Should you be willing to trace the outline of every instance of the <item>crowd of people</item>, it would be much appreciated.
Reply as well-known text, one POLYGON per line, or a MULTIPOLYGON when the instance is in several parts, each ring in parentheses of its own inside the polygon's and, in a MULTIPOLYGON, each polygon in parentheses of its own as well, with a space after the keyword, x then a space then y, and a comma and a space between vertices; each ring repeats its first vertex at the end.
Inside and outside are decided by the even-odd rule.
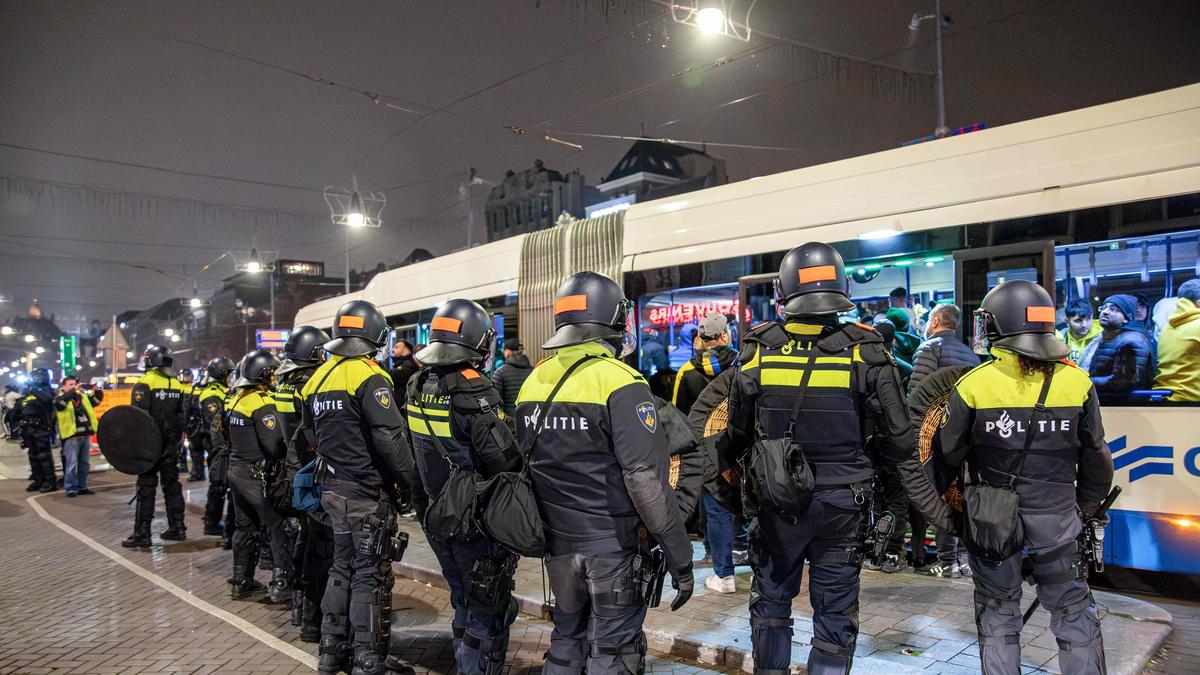
MULTIPOLYGON (((504 345, 504 366, 487 376, 496 338, 488 311, 466 298, 444 302, 432 318, 429 345, 395 342, 390 373, 375 361, 391 330, 378 307, 353 300, 337 311, 332 334, 308 325, 293 330, 280 356, 253 350, 239 361, 212 359, 199 382, 185 384, 175 376, 170 348, 153 346, 142 357, 146 373, 132 390, 132 403, 153 422, 153 447, 125 448, 153 465, 138 475, 130 549, 150 546, 156 494, 161 484, 168 522, 162 540, 187 539, 179 474, 182 455, 190 454, 192 477, 209 481, 203 531, 231 549, 230 597, 288 604, 302 640, 319 643, 319 671, 363 675, 413 672, 388 654, 393 563, 408 542, 396 518, 413 509, 451 591, 453 649, 460 672, 492 674, 502 670, 516 608, 513 577, 520 555, 542 558, 555 601, 546 672, 643 672, 646 648, 642 624, 669 577, 676 612, 691 599, 695 582, 689 528, 703 537, 713 572, 704 582, 712 593, 736 593, 735 565, 751 564, 750 622, 756 673, 783 674, 791 666, 792 606, 807 568, 813 617, 809 673, 848 673, 855 651, 860 570, 904 571, 905 520, 911 519, 914 570, 933 577, 974 576, 981 656, 985 672, 1018 673, 1022 549, 1031 556, 1040 596, 1052 615, 1064 673, 1104 672, 1099 620, 1086 583, 1086 549, 1072 548, 1111 483, 1112 461, 1100 433, 1096 378, 1065 360, 1071 347, 1054 336, 1054 309, 1046 291, 1025 281, 993 288, 977 314, 984 341, 973 351, 959 337, 964 317, 952 303, 914 313, 902 288, 870 325, 856 322, 840 255, 826 244, 809 243, 785 255, 777 288, 781 319, 756 326, 733 349, 729 318, 715 312, 698 321, 693 356, 672 379, 669 401, 653 396, 647 378, 622 360, 636 349, 628 330, 633 308, 618 284, 601 274, 582 272, 565 280, 553 305, 555 332, 541 345, 554 355, 533 366, 516 339, 504 345), (946 470, 956 473, 969 456, 968 500, 997 499, 983 492, 1005 479, 1016 496, 1007 518, 1028 523, 1014 532, 993 504, 988 523, 952 513, 920 469, 909 395, 952 368, 968 371, 949 391, 949 416, 939 434, 946 470), (865 532, 885 515, 900 520, 887 533, 880 557, 866 555, 865 532), (924 565, 926 523, 936 531, 937 560, 924 565), (1057 423, 1032 432, 1049 396, 1057 423), (1055 513, 1049 520, 1028 517, 1027 508, 1055 513), (1031 447, 1038 450, 1028 473, 1022 467, 1031 447), (263 567, 272 570, 268 585, 254 578, 263 567), (1000 442, 985 433, 999 425, 1000 442)), ((33 490, 54 489, 50 437, 63 437, 68 494, 86 494, 86 437, 98 427, 93 408, 101 396, 66 379, 54 395, 43 370, 20 401, 21 435, 30 451, 33 490)), ((1195 287, 1184 284, 1172 327, 1190 327, 1195 287)), ((1137 309, 1119 297, 1101 308, 1101 340, 1116 314, 1137 309)))

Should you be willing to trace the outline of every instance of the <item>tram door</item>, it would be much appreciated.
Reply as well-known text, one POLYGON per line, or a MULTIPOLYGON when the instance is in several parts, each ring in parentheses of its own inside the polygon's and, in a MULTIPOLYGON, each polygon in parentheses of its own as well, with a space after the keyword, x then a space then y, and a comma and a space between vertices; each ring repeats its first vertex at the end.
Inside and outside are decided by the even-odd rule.
POLYGON ((738 281, 738 310, 737 335, 733 336, 736 340, 751 327, 763 322, 778 318, 774 294, 774 280, 778 275, 774 273, 766 273, 740 277, 738 281))
POLYGON ((1046 240, 963 250, 954 253, 955 269, 955 302, 961 307, 964 327, 963 338, 968 341, 972 338, 970 328, 974 311, 979 308, 983 298, 989 290, 1002 282, 1017 279, 1024 279, 1040 284, 1055 298, 1055 271, 1054 242, 1046 240))

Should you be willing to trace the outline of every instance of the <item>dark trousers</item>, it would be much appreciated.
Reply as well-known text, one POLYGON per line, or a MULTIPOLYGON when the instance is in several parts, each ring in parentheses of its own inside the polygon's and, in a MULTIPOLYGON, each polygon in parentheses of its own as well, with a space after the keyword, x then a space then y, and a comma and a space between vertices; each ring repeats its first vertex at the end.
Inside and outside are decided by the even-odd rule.
POLYGON ((36 483, 57 487, 57 481, 51 447, 52 435, 49 430, 42 428, 24 427, 21 432, 22 438, 28 452, 28 457, 31 469, 31 479, 36 483))
POLYGON ((320 521, 316 516, 324 514, 307 514, 298 518, 300 526, 295 548, 294 561, 294 568, 296 575, 296 588, 302 592, 305 602, 305 611, 303 615, 303 624, 319 626, 321 622, 321 611, 320 607, 328 582, 330 569, 333 563, 334 551, 333 530, 329 525, 320 521))
POLYGON ((163 450, 161 458, 155 468, 138 475, 137 480, 135 516, 135 528, 140 527, 148 528, 153 516, 156 491, 161 480, 161 487, 170 527, 183 527, 185 504, 179 479, 178 455, 179 449, 177 434, 164 433, 161 441, 163 450))
POLYGON ((195 479, 202 480, 205 474, 205 469, 206 457, 211 444, 207 434, 196 434, 188 436, 188 445, 191 462, 190 476, 195 479))
POLYGON ((554 626, 543 672, 549 675, 561 675, 579 673, 640 673, 644 667, 646 644, 643 628, 647 607, 641 599, 628 594, 617 595, 617 591, 624 590, 626 580, 633 575, 632 564, 637 552, 618 552, 607 556, 569 553, 549 556, 546 560, 547 571, 556 602, 551 614, 554 626))
MULTIPOLYGON (((1088 584, 1077 572, 1084 564, 1080 553, 1073 551, 1068 555, 1048 563, 1039 564, 1035 555, 1034 577, 1037 581, 1036 592, 1043 605, 1051 614, 1051 628, 1059 647, 1059 667, 1063 673, 1092 675, 1106 672, 1099 617, 1088 584)), ((988 675, 1017 675, 1022 672, 1020 637, 1022 625, 1022 613, 1019 605, 1022 594, 1021 554, 1015 555, 998 564, 986 562, 971 554, 969 558, 975 585, 975 606, 982 671, 988 675)))
POLYGON ((391 592, 394 582, 390 557, 361 552, 357 549, 364 536, 363 524, 366 517, 378 513, 382 503, 387 516, 390 508, 377 490, 355 483, 327 478, 323 484, 322 507, 330 519, 334 544, 333 563, 329 571, 329 580, 321 605, 323 616, 321 632, 323 649, 326 641, 332 639, 342 642, 353 641, 356 654, 368 650, 383 655, 388 650, 390 630, 391 592))
POLYGON ((253 475, 252 463, 233 460, 230 464, 228 476, 236 508, 237 528, 233 536, 235 567, 234 578, 253 578, 254 569, 238 563, 252 558, 246 552, 261 543, 268 547, 275 571, 284 572, 291 576, 292 564, 289 539, 285 531, 284 519, 273 510, 263 493, 263 480, 253 475))
MULTIPOLYGON (((229 450, 225 448, 209 448, 209 480, 205 510, 204 522, 209 525, 214 525, 221 522, 225 510, 226 498, 229 488, 228 478, 229 450)), ((226 521, 226 536, 232 536, 230 529, 235 525, 231 507, 230 517, 226 521)))
MULTIPOLYGON (((877 475, 882 489, 882 507, 879 512, 889 512, 895 517, 895 528, 888 542, 886 553, 902 555, 903 551, 905 534, 908 524, 910 512, 909 501, 898 474, 894 468, 883 466, 878 469, 877 475)), ((917 549, 914 545, 914 554, 917 549)))
POLYGON ((763 511, 749 534, 755 562, 750 604, 753 650, 756 672, 767 671, 775 675, 785 675, 790 664, 792 629, 792 602, 800 590, 805 562, 810 563, 809 591, 814 633, 808 664, 809 673, 848 673, 854 651, 858 630, 858 602, 862 541, 859 527, 862 511, 849 488, 818 490, 807 512, 797 520, 763 511))
POLYGON ((509 639, 509 627, 516 617, 516 603, 511 594, 511 577, 508 577, 509 588, 492 602, 471 596, 475 567, 478 561, 493 557, 508 557, 487 540, 477 535, 472 540, 443 542, 427 537, 451 591, 451 603, 455 611, 453 627, 455 652, 459 670, 466 675, 480 675, 487 672, 489 662, 499 665, 504 661, 509 639))
MULTIPOLYGON (((922 567, 926 565, 927 559, 927 552, 925 546, 925 541, 928 528, 929 527, 926 519, 918 510, 909 506, 908 512, 912 533, 911 541, 913 562, 914 567, 922 567)), ((900 528, 901 537, 905 529, 900 528)))

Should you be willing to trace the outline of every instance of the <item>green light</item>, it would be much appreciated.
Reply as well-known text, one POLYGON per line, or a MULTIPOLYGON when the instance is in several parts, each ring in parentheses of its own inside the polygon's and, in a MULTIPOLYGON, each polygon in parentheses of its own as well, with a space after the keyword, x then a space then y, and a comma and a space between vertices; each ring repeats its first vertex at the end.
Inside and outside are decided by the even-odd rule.
POLYGON ((914 261, 910 260, 901 260, 894 263, 892 263, 896 266, 900 267, 904 267, 912 265, 914 261))
POLYGON ((883 265, 878 263, 870 263, 863 266, 863 270, 877 270, 882 269, 883 265))
POLYGON ((846 274, 850 274, 854 272, 855 268, 851 266, 847 266, 844 270, 846 274))
POLYGON ((941 262, 946 259, 942 256, 936 256, 934 257, 929 257, 924 260, 927 262, 933 262, 931 263, 941 262))

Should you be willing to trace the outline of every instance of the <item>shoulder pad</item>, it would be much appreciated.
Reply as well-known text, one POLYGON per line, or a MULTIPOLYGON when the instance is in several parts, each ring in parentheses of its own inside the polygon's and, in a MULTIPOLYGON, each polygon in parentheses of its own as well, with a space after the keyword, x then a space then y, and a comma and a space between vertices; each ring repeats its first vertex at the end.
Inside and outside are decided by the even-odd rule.
POLYGON ((758 343, 770 348, 777 348, 781 347, 789 342, 790 338, 785 330, 778 322, 772 321, 768 321, 759 324, 748 331, 742 338, 743 342, 749 342, 758 343))
POLYGON ((863 324, 856 323, 844 325, 837 331, 818 341, 817 346, 823 351, 829 353, 835 353, 844 351, 857 345, 876 344, 882 346, 883 342, 882 336, 872 328, 863 324))
POLYGON ((440 389, 444 394, 451 395, 463 393, 474 393, 486 391, 492 388, 492 382, 477 370, 468 367, 458 371, 442 375, 440 381, 440 389))
POLYGON ((451 403, 452 407, 457 411, 470 414, 482 412, 499 412, 502 408, 502 402, 498 392, 492 386, 483 390, 469 392, 459 391, 452 394, 451 403))
POLYGON ((892 352, 884 347, 882 342, 859 343, 859 355, 868 366, 898 365, 892 352))

